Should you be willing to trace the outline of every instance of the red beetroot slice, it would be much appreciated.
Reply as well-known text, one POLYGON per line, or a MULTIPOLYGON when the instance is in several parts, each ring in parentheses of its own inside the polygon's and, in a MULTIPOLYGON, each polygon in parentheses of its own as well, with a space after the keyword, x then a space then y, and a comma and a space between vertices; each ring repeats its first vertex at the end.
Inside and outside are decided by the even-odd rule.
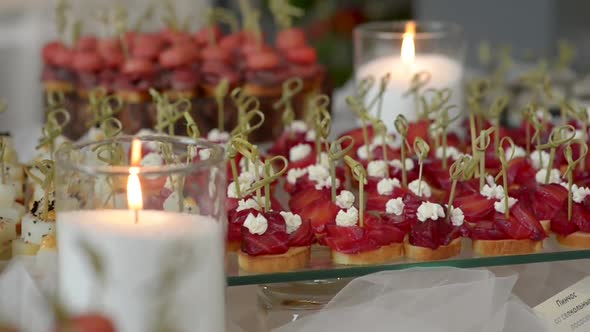
POLYGON ((488 220, 492 217, 495 212, 494 207, 495 200, 491 200, 487 199, 483 196, 478 193, 474 193, 472 194, 456 198, 453 203, 453 206, 459 208, 463 211, 465 218, 466 222, 478 222, 484 220, 488 220))
POLYGON ((265 52, 271 52, 274 50, 266 44, 262 44, 258 42, 248 42, 250 43, 245 43, 242 45, 240 50, 242 55, 243 55, 247 57, 254 54, 265 52))
POLYGON ((580 231, 590 233, 590 211, 581 204, 573 204, 572 222, 577 226, 580 231))
POLYGON ((396 187, 390 195, 381 195, 376 191, 368 193, 368 197, 367 201, 366 206, 367 211, 375 211, 384 212, 386 207, 387 202, 391 199, 398 197, 402 197, 409 193, 407 189, 396 187))
POLYGON ((226 50, 217 46, 212 45, 205 48, 201 50, 201 56, 204 61, 218 62, 229 63, 231 59, 231 54, 226 50))
POLYGON ((295 195, 291 196, 289 203, 290 210, 297 214, 298 214, 304 210, 312 203, 317 200, 322 200, 331 199, 331 194, 329 189, 316 190, 315 188, 308 188, 301 191, 295 195))
POLYGON ((546 185, 537 185, 534 194, 534 199, 532 199, 532 207, 538 220, 551 220, 560 210, 564 208, 564 204, 567 200, 568 194, 567 190, 560 185, 556 184, 550 184, 546 185))
POLYGON ((523 157, 515 158, 509 162, 509 166, 507 171, 508 179, 508 183, 511 184, 529 185, 535 183, 535 177, 537 170, 532 167, 528 160, 523 157))
POLYGON ((246 59, 248 69, 253 70, 266 70, 275 68, 279 66, 280 62, 280 58, 276 53, 267 51, 262 51, 264 52, 254 53, 249 55, 246 59))
POLYGON ((282 254, 288 251, 289 247, 289 235, 286 231, 286 225, 282 216, 277 211, 271 211, 263 213, 259 212, 254 215, 262 214, 267 220, 267 229, 264 234, 260 235, 250 233, 246 227, 242 227, 242 251, 252 256, 267 255, 273 255, 282 254))
POLYGON ((247 217, 250 213, 257 215, 258 211, 254 209, 250 209, 244 210, 238 212, 234 209, 229 211, 227 216, 228 220, 228 226, 227 237, 229 241, 240 241, 242 238, 242 227, 247 217))
POLYGON ((62 49, 66 47, 59 41, 54 41, 45 45, 42 50, 42 57, 45 63, 55 64, 53 58, 56 52, 59 52, 58 49, 62 49))
POLYGON ((77 331, 82 332, 115 332, 116 329, 112 321, 106 317, 99 314, 89 313, 75 316, 69 319, 61 326, 56 327, 55 332, 77 331))
POLYGON ((532 211, 528 207, 524 206, 521 202, 517 202, 510 210, 510 215, 508 219, 505 218, 504 214, 496 213, 493 220, 498 223, 498 227, 504 232, 510 236, 510 238, 518 240, 523 239, 530 239, 534 241, 542 240, 547 236, 541 225, 535 217, 532 211))
POLYGON ((304 46, 297 48, 292 48, 285 51, 287 60, 292 63, 300 65, 311 65, 317 63, 317 53, 315 49, 309 46, 304 46))
POLYGON ((71 68, 74 56, 74 55, 73 51, 69 49, 64 47, 65 48, 56 48, 53 52, 53 64, 64 68, 71 68))
POLYGON ((229 35, 225 36, 220 40, 219 45, 220 47, 229 52, 231 52, 234 50, 238 49, 242 42, 244 38, 244 34, 241 32, 237 32, 229 35))
POLYGON ((498 226, 498 223, 488 220, 484 220, 486 221, 481 221, 472 226, 470 230, 470 237, 475 240, 503 240, 511 238, 498 226))
POLYGON ((211 43, 211 33, 215 42, 220 40, 223 34, 220 27, 217 25, 211 27, 212 26, 205 27, 201 29, 195 33, 194 38, 195 42, 200 46, 205 46, 211 43))
POLYGON ((93 51, 96 49, 98 42, 96 37, 92 36, 81 36, 76 43, 75 48, 75 50, 82 51, 93 51))
POLYGON ((367 237, 371 239, 376 243, 381 246, 388 245, 394 243, 399 243, 403 242, 405 234, 402 230, 395 226, 395 224, 388 221, 384 219, 379 215, 373 215, 367 214, 365 217, 365 230, 367 237))
POLYGON ((449 244, 454 239, 459 237, 460 233, 458 232, 458 228, 454 227, 443 220, 430 220, 430 219, 424 222, 417 222, 412 228, 409 234, 409 241, 412 245, 422 247, 429 248, 434 250, 441 246, 449 244))
POLYGON ((568 221, 568 215, 567 210, 563 209, 558 211, 558 212, 551 220, 550 225, 551 231, 557 234, 561 235, 566 236, 579 230, 577 224, 573 222, 573 219, 580 218, 580 215, 576 213, 580 210, 575 208, 575 203, 574 208, 572 212, 572 221, 568 221))
POLYGON ((276 47, 282 50, 287 50, 301 47, 307 45, 307 39, 305 33, 303 29, 297 28, 290 28, 279 31, 276 37, 276 47))
POLYGON ((309 220, 302 220, 302 223, 298 230, 290 234, 289 242, 289 246, 295 247, 310 246, 314 242, 315 238, 314 232, 312 231, 311 224, 309 220))
POLYGON ((355 254, 378 249, 380 246, 367 236, 363 228, 357 226, 347 227, 342 227, 334 225, 329 225, 326 227, 327 231, 325 241, 332 250, 348 254, 355 254))

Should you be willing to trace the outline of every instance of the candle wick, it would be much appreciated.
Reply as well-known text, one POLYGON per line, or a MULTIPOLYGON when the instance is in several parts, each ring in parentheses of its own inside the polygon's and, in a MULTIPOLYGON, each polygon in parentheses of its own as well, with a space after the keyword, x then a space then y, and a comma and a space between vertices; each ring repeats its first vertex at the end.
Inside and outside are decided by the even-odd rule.
POLYGON ((140 210, 134 209, 135 224, 139 223, 138 222, 138 211, 140 210))

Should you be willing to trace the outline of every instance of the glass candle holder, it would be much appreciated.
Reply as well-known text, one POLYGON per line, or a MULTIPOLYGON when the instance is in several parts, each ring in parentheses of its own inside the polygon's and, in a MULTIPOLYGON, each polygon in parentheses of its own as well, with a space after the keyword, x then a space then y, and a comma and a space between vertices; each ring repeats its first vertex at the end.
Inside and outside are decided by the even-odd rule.
MULTIPOLYGON (((390 130, 394 130, 394 121, 398 114, 403 114, 410 121, 419 120, 421 110, 417 95, 411 92, 412 87, 419 87, 419 92, 423 93, 429 89, 449 89, 451 94, 447 105, 459 106, 450 112, 452 117, 458 115, 463 103, 462 81, 465 44, 461 28, 456 24, 440 22, 399 21, 395 22, 376 22, 364 24, 354 29, 355 77, 357 83, 371 76, 375 81, 368 89, 365 98, 368 104, 375 99, 380 90, 380 81, 386 74, 390 74, 390 80, 384 91, 381 105, 374 103, 370 111, 381 118, 390 130), (417 84, 411 84, 414 77, 418 78, 417 84)), ((455 121, 457 127, 460 121, 455 121)))
POLYGON ((225 170, 222 147, 200 140, 167 136, 121 136, 101 141, 64 147, 56 153, 56 180, 57 240, 59 273, 58 298, 70 314, 101 313, 112 319, 118 331, 224 331, 225 281, 224 258, 226 219, 225 212, 225 170))

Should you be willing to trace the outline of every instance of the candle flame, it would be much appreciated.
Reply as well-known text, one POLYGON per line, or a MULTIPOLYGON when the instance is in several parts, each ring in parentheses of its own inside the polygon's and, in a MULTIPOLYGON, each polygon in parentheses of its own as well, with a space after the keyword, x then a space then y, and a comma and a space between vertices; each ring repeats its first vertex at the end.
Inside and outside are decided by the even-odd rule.
POLYGON ((129 174, 127 185, 127 195, 128 207, 132 210, 137 211, 143 209, 143 199, 142 195, 141 184, 138 176, 139 172, 139 167, 137 167, 141 159, 141 142, 137 139, 132 140, 131 157, 131 161, 132 167, 129 168, 129 174))
POLYGON ((131 164, 132 166, 136 166, 140 164, 141 158, 141 141, 138 139, 133 139, 132 143, 131 152, 131 164))
POLYGON ((402 61, 406 64, 412 64, 414 61, 415 53, 415 49, 414 38, 415 34, 416 26, 415 22, 411 21, 406 24, 406 30, 404 34, 401 49, 401 57, 402 61))

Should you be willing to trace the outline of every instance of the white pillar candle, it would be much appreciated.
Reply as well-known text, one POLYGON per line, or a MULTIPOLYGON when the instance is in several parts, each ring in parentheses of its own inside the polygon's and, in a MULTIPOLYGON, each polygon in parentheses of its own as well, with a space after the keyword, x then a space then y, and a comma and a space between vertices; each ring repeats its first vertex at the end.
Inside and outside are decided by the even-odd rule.
POLYGON ((213 332, 225 330, 224 305, 225 274, 223 264, 224 247, 223 226, 210 217, 161 211, 143 210, 137 211, 137 224, 135 220, 135 212, 131 210, 58 211, 57 218, 57 233, 59 252, 59 299, 71 313, 96 312, 103 313, 111 318, 120 332, 147 332, 156 331, 156 324, 162 321, 160 314, 167 313, 167 326, 174 331, 202 331, 213 332), (98 274, 88 251, 83 248, 90 248, 99 260, 100 269, 98 274), (176 276, 177 282, 165 276, 168 272, 176 276))
MULTIPOLYGON (((456 116, 459 112, 463 103, 462 84, 463 69, 460 63, 445 56, 434 54, 416 54, 411 63, 396 55, 379 58, 363 65, 356 72, 357 81, 372 75, 375 79, 375 83, 367 94, 366 100, 372 100, 379 92, 379 79, 390 72, 391 79, 383 95, 381 118, 391 132, 395 130, 394 121, 398 114, 403 114, 410 122, 417 120, 416 107, 413 95, 404 96, 410 87, 410 83, 414 74, 426 70, 431 76, 429 81, 422 91, 431 88, 439 89, 448 88, 453 92, 448 104, 459 106, 450 112, 450 117, 456 116)), ((450 129, 459 127, 460 121, 456 121, 450 129)), ((376 114, 377 106, 375 106, 373 114, 376 114)))

